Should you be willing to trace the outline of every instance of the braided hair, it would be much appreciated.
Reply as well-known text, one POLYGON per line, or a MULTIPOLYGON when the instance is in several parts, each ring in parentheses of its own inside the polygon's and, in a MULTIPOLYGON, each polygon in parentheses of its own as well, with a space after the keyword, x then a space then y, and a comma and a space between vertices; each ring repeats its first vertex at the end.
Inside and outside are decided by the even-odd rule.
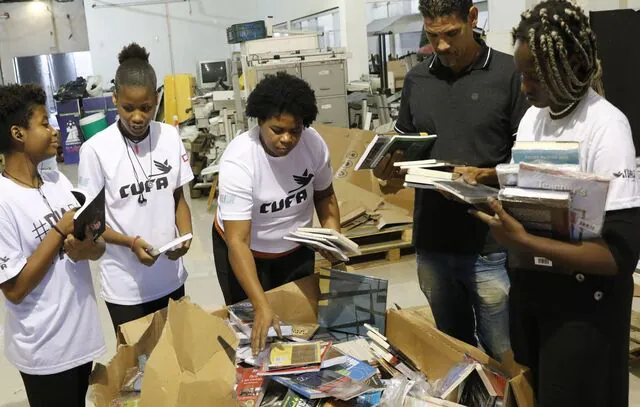
POLYGON ((155 71, 149 62, 149 54, 144 47, 142 47, 136 43, 133 43, 123 48, 119 54, 118 59, 120 64, 116 72, 115 81, 116 93, 123 86, 137 86, 150 87, 155 93, 157 86, 157 80, 155 71))
POLYGON ((604 95, 602 80, 602 69, 597 50, 596 35, 592 30, 587 16, 579 6, 569 0, 545 0, 532 9, 523 13, 519 24, 512 32, 514 44, 519 40, 527 43, 533 57, 535 69, 540 82, 550 96, 552 102, 560 106, 575 103, 584 97, 590 88, 604 95))

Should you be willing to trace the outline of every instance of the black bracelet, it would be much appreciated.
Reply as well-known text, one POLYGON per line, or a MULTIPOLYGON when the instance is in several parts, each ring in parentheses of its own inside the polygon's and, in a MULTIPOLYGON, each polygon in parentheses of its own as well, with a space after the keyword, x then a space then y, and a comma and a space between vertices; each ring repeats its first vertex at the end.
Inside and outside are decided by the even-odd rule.
POLYGON ((66 237, 64 233, 55 225, 53 225, 52 228, 64 239, 66 239, 66 237))

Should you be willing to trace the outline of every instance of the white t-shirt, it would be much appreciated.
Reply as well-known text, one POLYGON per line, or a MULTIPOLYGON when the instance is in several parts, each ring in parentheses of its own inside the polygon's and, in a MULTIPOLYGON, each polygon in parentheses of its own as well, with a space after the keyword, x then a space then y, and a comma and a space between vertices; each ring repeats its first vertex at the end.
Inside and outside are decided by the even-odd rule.
POLYGON ((284 240, 284 236, 296 228, 310 226, 313 220, 314 202, 314 191, 324 191, 332 184, 332 173, 327 145, 315 129, 309 128, 304 130, 297 146, 286 157, 273 157, 266 152, 260 141, 260 127, 255 127, 234 139, 228 146, 221 159, 219 177, 219 194, 217 215, 218 225, 224 230, 223 221, 251 220, 251 249, 258 252, 275 254, 287 252, 297 247, 296 243, 284 240))
MULTIPOLYGON (((159 247, 173 240, 177 235, 175 211, 174 191, 191 181, 193 177, 188 155, 176 129, 172 126, 152 121, 149 137, 136 145, 123 137, 116 122, 84 143, 80 151, 79 176, 79 187, 94 196, 105 186, 107 224, 115 231, 127 236, 139 236, 154 247, 159 247), (138 200, 141 194, 148 201, 141 205, 138 200)), ((101 294, 107 302, 124 305, 135 305, 155 300, 171 293, 183 285, 187 277, 182 260, 172 261, 164 255, 160 256, 151 268, 141 264, 130 248, 108 243, 106 252, 101 261, 101 294)))
POLYGON ((597 174, 611 179, 606 209, 612 211, 640 207, 640 186, 636 176, 635 150, 630 125, 625 115, 605 99, 591 89, 588 94, 574 111, 566 117, 558 120, 551 119, 548 108, 544 109, 532 107, 526 112, 520 123, 516 141, 580 141, 580 165, 582 171, 597 174))
MULTIPOLYGON (((17 305, 6 300, 5 339, 5 352, 7 359, 22 372, 34 375, 48 375, 62 372, 95 360, 105 352, 105 347, 90 269, 87 260, 75 263, 67 256, 57 257, 40 283, 17 305)), ((71 192, 72 183, 58 171, 45 171, 41 173, 44 182, 41 190, 50 205, 50 209, 38 191, 20 186, 0 175, 0 262, 0 283, 4 283, 18 275, 53 225, 61 218, 65 211, 78 205, 71 192)))

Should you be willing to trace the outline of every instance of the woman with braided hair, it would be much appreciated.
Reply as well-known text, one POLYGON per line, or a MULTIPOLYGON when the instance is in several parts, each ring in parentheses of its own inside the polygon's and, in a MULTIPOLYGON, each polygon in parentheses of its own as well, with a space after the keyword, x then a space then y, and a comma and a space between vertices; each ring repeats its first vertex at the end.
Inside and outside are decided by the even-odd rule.
POLYGON ((635 150, 627 117, 603 98, 600 82, 601 70, 594 33, 584 12, 570 1, 546 0, 525 13, 513 33, 516 69, 522 74, 522 91, 533 106, 525 113, 518 130, 517 141, 580 141, 580 170, 611 178, 604 225, 599 239, 567 243, 530 234, 495 201, 490 202, 496 215, 474 214, 491 227, 494 236, 512 252, 522 252, 552 261, 548 270, 512 269, 510 298, 511 338, 516 361, 531 368, 539 407, 560 406, 619 407, 628 406, 628 353, 630 314, 633 289, 632 277, 640 250, 638 231, 640 227, 640 193, 635 174, 635 150))

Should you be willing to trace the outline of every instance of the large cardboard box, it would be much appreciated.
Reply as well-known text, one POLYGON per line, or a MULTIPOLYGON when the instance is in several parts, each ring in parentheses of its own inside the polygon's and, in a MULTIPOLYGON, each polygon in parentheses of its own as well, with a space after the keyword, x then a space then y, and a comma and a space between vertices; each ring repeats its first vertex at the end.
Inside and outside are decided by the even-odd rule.
MULTIPOLYGON (((123 336, 128 343, 119 347, 116 355, 107 366, 97 365, 92 376, 92 391, 96 407, 106 407, 117 394, 127 368, 135 365, 137 355, 144 353, 151 354, 143 383, 142 394, 142 406, 235 406, 232 395, 235 376, 232 370, 233 349, 238 345, 229 335, 233 335, 221 319, 228 315, 224 308, 210 314, 185 300, 171 303, 168 309, 122 326, 123 336)), ((428 308, 413 308, 400 311, 390 310, 387 314, 387 335, 391 343, 408 356, 429 379, 440 379, 453 367, 462 361, 467 353, 478 360, 503 371, 511 377, 509 384, 512 397, 505 401, 504 407, 534 407, 533 393, 524 369, 511 362, 500 364, 479 350, 438 331, 430 321, 428 308)), ((314 275, 269 291, 267 296, 275 311, 283 321, 296 324, 313 324, 317 322, 317 306, 320 292, 318 276, 314 275)))
POLYGON ((198 306, 186 300, 177 302, 171 301, 167 310, 160 311, 139 321, 135 321, 123 329, 123 336, 133 342, 119 346, 116 354, 106 367, 97 363, 91 377, 91 394, 96 407, 110 407, 120 391, 127 369, 137 366, 137 357, 142 354, 150 355, 146 365, 142 388, 141 405, 157 407, 200 406, 235 406, 234 386, 236 377, 235 354, 238 344, 238 340, 233 331, 222 318, 208 313, 198 306))
POLYGON ((527 377, 529 371, 515 363, 511 355, 507 355, 505 363, 500 364, 478 349, 440 332, 429 319, 429 310, 423 307, 403 310, 389 310, 387 314, 387 336, 391 344, 402 352, 413 361, 420 370, 430 379, 444 377, 451 368, 463 361, 466 353, 482 363, 506 373, 511 378, 509 382, 511 398, 504 403, 504 407, 535 407, 533 390, 527 377))

